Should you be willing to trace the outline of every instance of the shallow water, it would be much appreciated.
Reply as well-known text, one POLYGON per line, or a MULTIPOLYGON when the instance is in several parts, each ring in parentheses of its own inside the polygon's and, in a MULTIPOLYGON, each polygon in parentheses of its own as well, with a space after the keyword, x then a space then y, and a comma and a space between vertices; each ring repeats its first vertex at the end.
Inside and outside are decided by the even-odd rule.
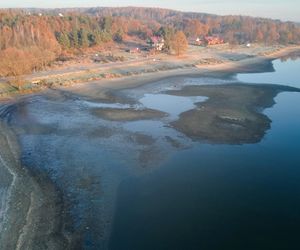
POLYGON ((170 118, 175 120, 180 114, 186 111, 191 109, 196 108, 195 103, 197 103, 205 101, 208 98, 199 96, 200 97, 189 97, 191 98, 177 96, 173 96, 165 94, 146 94, 138 101, 141 102, 145 107, 158 110, 165 112, 169 114, 170 118))
MULTIPOLYGON (((187 85, 208 85, 235 83, 237 79, 198 78, 180 77, 167 79, 154 83, 132 89, 119 91, 118 95, 126 97, 122 103, 104 103, 84 97, 70 95, 63 98, 57 98, 50 95, 40 95, 26 99, 11 112, 9 123, 19 137, 22 148, 22 162, 27 168, 44 172, 56 185, 62 193, 65 203, 65 213, 71 218, 67 225, 67 231, 82 236, 82 249, 283 249, 293 249, 299 244, 298 239, 300 219, 300 160, 299 156, 300 142, 300 93, 281 92, 275 99, 276 105, 263 111, 272 121, 271 127, 259 143, 240 145, 220 145, 189 138, 172 127, 171 122, 177 119, 181 113, 196 108, 200 109, 208 98, 202 96, 190 97, 167 95, 166 90, 179 89, 187 85), (113 122, 93 115, 90 111, 95 108, 126 109, 156 109, 166 113, 163 118, 113 122), (125 103, 129 97, 131 103, 125 103)), ((282 62, 274 61, 275 72, 263 74, 239 74, 237 80, 256 83, 274 83, 299 87, 300 79, 296 69, 300 67, 300 60, 282 62)))

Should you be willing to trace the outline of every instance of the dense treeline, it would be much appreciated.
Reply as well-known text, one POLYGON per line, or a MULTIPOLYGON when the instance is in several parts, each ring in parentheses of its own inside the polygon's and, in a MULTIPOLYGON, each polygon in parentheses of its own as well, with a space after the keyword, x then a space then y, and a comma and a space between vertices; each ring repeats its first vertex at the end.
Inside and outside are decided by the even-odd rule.
POLYGON ((233 43, 256 42, 261 42, 269 44, 280 43, 280 44, 299 43, 300 39, 300 25, 292 22, 280 22, 282 21, 263 18, 256 18, 245 16, 220 16, 201 13, 182 12, 171 10, 155 8, 147 8, 128 7, 124 8, 95 8, 81 9, 81 13, 89 14, 95 16, 108 15, 116 17, 120 16, 134 18, 141 20, 154 20, 161 25, 174 27, 176 29, 184 31, 187 36, 193 36, 218 34, 225 38, 229 42, 233 43))
POLYGON ((0 15, 0 76, 16 76, 36 70, 40 70, 52 62, 65 51, 70 53, 78 51, 84 51, 85 48, 96 46, 103 46, 111 42, 121 42, 125 36, 136 36, 145 40, 161 27, 158 23, 149 21, 146 22, 132 18, 105 16, 93 16, 76 12, 65 14, 36 13, 25 10, 1 10, 0 15))
POLYGON ((21 74, 28 73, 34 70, 38 70, 43 68, 55 59, 61 51, 61 47, 56 38, 51 27, 55 23, 47 17, 42 19, 37 16, 32 16, 28 17, 21 12, 9 11, 1 11, 0 16, 0 76, 12 76, 16 77, 21 74))
MULTIPOLYGON (((87 15, 72 13, 65 16, 38 14, 32 14, 26 11, 10 11, 0 11, 0 76, 16 76, 44 68, 52 62, 65 51, 73 52, 94 46, 102 46, 112 41, 121 42, 124 36, 141 36, 144 40, 153 33, 143 22, 137 20, 120 17, 114 18, 110 16, 100 17, 92 17, 87 15)), ((159 26, 153 28, 155 31, 159 26)), ((19 85, 19 78, 17 85, 19 85)))
POLYGON ((191 39, 199 36, 212 35, 216 34, 222 37, 229 43, 259 42, 269 44, 299 44, 300 38, 300 25, 290 22, 283 22, 276 20, 238 16, 220 16, 198 13, 187 13, 163 9, 126 7, 128 8, 94 8, 43 10, 36 9, 12 10, 0 10, 0 57, 5 60, 0 60, 0 76, 12 76, 40 69, 49 64, 64 51, 72 52, 95 46, 102 46, 111 42, 119 42, 128 37, 137 37, 144 40, 153 35, 159 35, 164 36, 166 50, 170 49, 175 32, 183 31, 186 36, 191 39), (14 69, 17 64, 19 69, 14 69))

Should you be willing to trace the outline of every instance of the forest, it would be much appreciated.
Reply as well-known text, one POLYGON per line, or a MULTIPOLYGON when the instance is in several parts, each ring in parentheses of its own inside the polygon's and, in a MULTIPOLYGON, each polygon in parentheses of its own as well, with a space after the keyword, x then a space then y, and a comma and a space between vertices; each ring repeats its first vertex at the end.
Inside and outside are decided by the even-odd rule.
POLYGON ((251 42, 269 44, 300 44, 300 24, 276 20, 243 16, 220 16, 200 13, 182 12, 164 9, 150 8, 124 7, 123 8, 89 8, 67 9, 0 9, 0 76, 14 76, 29 73, 35 70, 39 70, 50 64, 66 52, 70 53, 83 52, 88 48, 97 47, 104 47, 108 44, 122 43, 123 39, 134 38, 145 40, 154 35, 159 35, 165 37, 167 50, 176 32, 183 32, 188 39, 209 35, 219 35, 227 42, 231 44, 241 44, 251 42))

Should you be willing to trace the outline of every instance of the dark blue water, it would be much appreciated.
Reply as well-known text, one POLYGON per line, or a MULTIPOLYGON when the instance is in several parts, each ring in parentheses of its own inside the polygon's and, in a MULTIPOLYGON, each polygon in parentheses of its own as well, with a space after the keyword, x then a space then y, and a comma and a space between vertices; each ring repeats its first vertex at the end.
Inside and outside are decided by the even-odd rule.
MULTIPOLYGON (((300 93, 280 93, 275 100, 277 104, 263 112, 272 120, 271 128, 261 142, 256 144, 235 146, 229 145, 214 145, 198 143, 187 149, 175 152, 156 170, 143 176, 126 178, 118 188, 117 201, 112 232, 109 245, 109 249, 191 249, 247 249, 251 250, 262 249, 300 249, 300 93)), ((275 72, 270 73, 238 75, 238 79, 246 82, 261 83, 273 83, 300 87, 300 61, 292 61, 282 62, 278 60, 274 62, 275 72)))
MULTIPOLYGON (((214 145, 193 140, 178 131, 170 125, 181 113, 194 108, 206 101, 208 97, 188 97, 169 95, 165 91, 171 89, 179 89, 187 85, 228 84, 241 81, 259 84, 266 83, 278 84, 300 87, 300 78, 298 72, 300 61, 287 60, 285 63, 277 59, 274 63, 275 71, 271 73, 251 74, 240 74, 236 78, 227 77, 223 79, 208 77, 181 77, 171 78, 135 88, 113 92, 119 97, 126 96, 120 103, 103 103, 97 99, 68 92, 54 91, 26 98, 12 109, 8 118, 8 123, 18 135, 22 148, 22 163, 27 168, 47 176, 56 185, 62 196, 67 220, 66 227, 67 235, 79 237, 78 248, 91 250, 106 249, 119 250, 162 249, 166 250, 183 249, 251 249, 299 249, 300 215, 300 93, 281 92, 275 99, 276 105, 262 112, 272 120, 271 127, 258 144, 232 145, 214 145), (95 108, 128 109, 158 109, 166 114, 163 118, 132 121, 112 121, 96 116, 90 111, 95 108), (128 98, 132 101, 124 104, 128 98)), ((99 91, 96 86, 94 92, 99 91)))

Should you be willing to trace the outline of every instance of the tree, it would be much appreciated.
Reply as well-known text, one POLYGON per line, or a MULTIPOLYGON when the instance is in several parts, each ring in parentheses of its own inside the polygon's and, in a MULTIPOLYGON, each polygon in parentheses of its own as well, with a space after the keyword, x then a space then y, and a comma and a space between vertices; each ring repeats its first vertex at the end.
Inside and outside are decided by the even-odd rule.
POLYGON ((88 36, 88 42, 90 46, 93 46, 97 44, 97 42, 96 33, 92 32, 89 32, 87 38, 88 36))
POLYGON ((19 49, 13 48, 8 48, 0 52, 0 76, 7 77, 11 77, 11 79, 9 80, 12 85, 16 87, 20 90, 21 89, 24 82, 21 75, 25 74, 30 73, 32 69, 32 67, 31 63, 33 59, 29 53, 19 49))
POLYGON ((170 51, 172 46, 172 42, 174 38, 175 32, 173 28, 171 27, 161 27, 156 33, 156 35, 161 36, 163 37, 165 41, 164 45, 164 49, 169 52, 170 51))
POLYGON ((261 30, 257 30, 256 33, 256 37, 255 37, 257 42, 263 42, 264 40, 264 35, 262 31, 261 30))
POLYGON ((113 20, 111 16, 107 16, 103 18, 102 21, 102 30, 106 32, 111 32, 112 24, 113 24, 113 20))
POLYGON ((186 51, 188 47, 188 43, 187 39, 185 35, 182 31, 179 31, 175 33, 174 38, 172 42, 172 48, 175 52, 177 56, 181 55, 186 52, 186 51))
POLYGON ((272 24, 268 31, 267 36, 267 40, 269 44, 271 44, 275 43, 279 40, 280 36, 278 32, 277 33, 277 29, 276 25, 272 24))
POLYGON ((89 47, 89 45, 88 32, 84 29, 80 29, 80 31, 78 33, 78 39, 80 47, 87 48, 85 47, 89 47))
POLYGON ((109 33, 105 31, 101 31, 101 32, 97 34, 97 40, 101 42, 99 43, 103 43, 110 42, 112 39, 112 35, 109 33))
POLYGON ((79 47, 79 43, 78 30, 74 28, 73 29, 70 35, 70 39, 72 42, 72 46, 73 48, 77 48, 79 47))
POLYGON ((196 19, 191 19, 193 20, 187 20, 184 26, 185 26, 184 28, 185 34, 189 37, 197 37, 201 35, 207 35, 208 31, 208 27, 204 24, 200 22, 200 21, 196 19))
POLYGON ((70 48, 71 45, 69 37, 66 33, 62 32, 63 33, 59 32, 56 35, 58 41, 62 46, 62 47, 66 49, 70 48))
POLYGON ((114 34, 113 39, 114 41, 120 43, 123 41, 123 33, 121 29, 120 29, 114 34))

